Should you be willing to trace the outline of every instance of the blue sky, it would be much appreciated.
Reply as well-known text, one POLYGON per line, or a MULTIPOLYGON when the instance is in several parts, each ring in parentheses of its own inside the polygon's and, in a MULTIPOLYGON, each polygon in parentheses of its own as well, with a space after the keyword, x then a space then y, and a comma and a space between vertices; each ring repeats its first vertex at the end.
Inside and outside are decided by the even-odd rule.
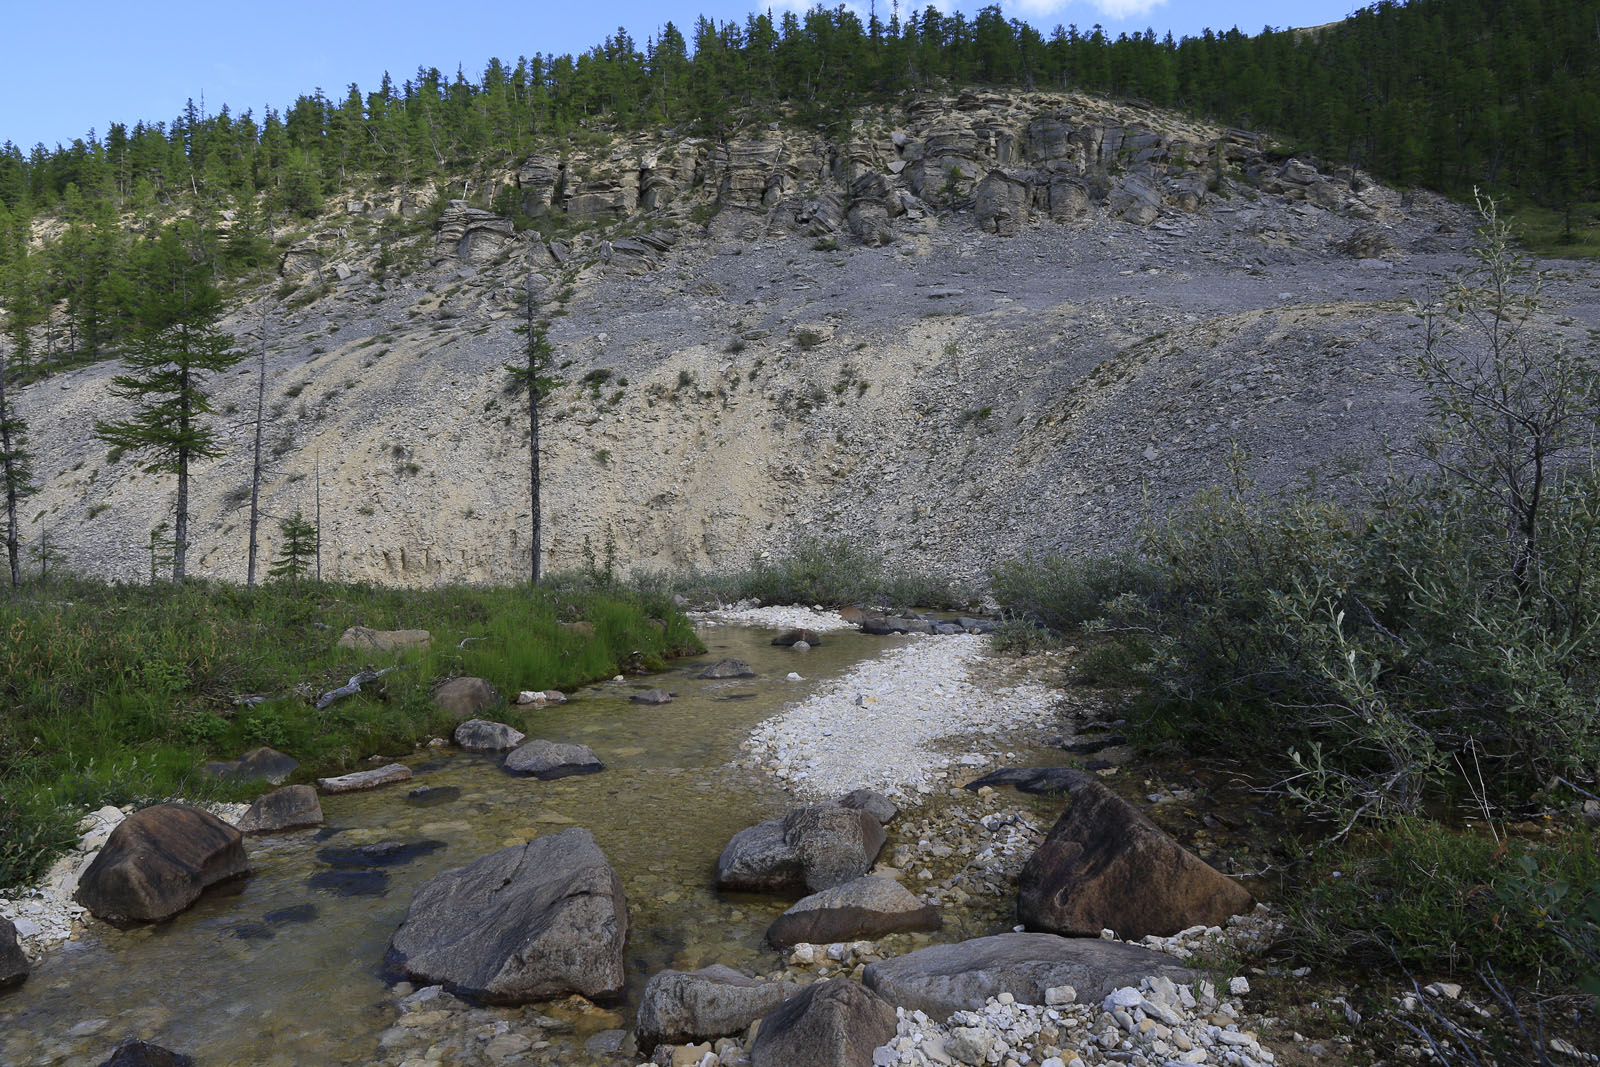
MULTIPOLYGON (((668 19, 685 29, 701 14, 724 22, 763 8, 803 10, 813 5, 796 0, 758 5, 738 0, 615 0, 607 4, 482 0, 470 4, 359 0, 291 1, 248 5, 208 0, 70 0, 56 4, 14 1, 0 21, 0 68, 6 71, 7 90, 0 97, 0 139, 28 148, 40 141, 51 147, 115 122, 168 121, 192 98, 214 113, 225 102, 235 113, 269 104, 280 109, 317 87, 337 97, 352 80, 369 91, 387 69, 399 84, 423 65, 453 73, 459 64, 474 80, 488 58, 583 51, 623 25, 641 46, 668 19)), ((1179 36, 1236 25, 1252 34, 1265 25, 1279 27, 1315 25, 1340 19, 1359 6, 1349 0, 1303 0, 1290 4, 1235 0, 1002 0, 1004 12, 1047 30, 1057 24, 1102 25, 1113 34, 1150 27, 1179 36)), ((966 0, 937 0, 936 7, 971 14, 984 4, 966 0)), ((926 0, 903 0, 902 11, 923 7, 926 0)), ((878 0, 880 16, 887 18, 890 0, 878 0)), ((869 0, 849 4, 865 10, 869 0)))

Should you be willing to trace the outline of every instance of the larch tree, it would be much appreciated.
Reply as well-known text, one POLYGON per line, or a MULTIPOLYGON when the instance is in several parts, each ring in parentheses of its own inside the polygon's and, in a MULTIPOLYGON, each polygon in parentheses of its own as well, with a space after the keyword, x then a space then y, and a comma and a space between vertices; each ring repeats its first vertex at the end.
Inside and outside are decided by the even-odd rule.
POLYGON ((204 419, 212 410, 205 388, 207 377, 235 365, 243 356, 216 324, 221 308, 221 295, 211 283, 211 267, 204 257, 192 222, 169 226, 140 249, 135 266, 138 279, 132 347, 123 356, 128 372, 112 379, 113 394, 136 402, 136 412, 126 420, 96 420, 94 434, 109 444, 150 457, 146 470, 176 474, 178 482, 174 518, 173 581, 184 581, 188 543, 190 467, 195 460, 219 455, 215 432, 204 419))

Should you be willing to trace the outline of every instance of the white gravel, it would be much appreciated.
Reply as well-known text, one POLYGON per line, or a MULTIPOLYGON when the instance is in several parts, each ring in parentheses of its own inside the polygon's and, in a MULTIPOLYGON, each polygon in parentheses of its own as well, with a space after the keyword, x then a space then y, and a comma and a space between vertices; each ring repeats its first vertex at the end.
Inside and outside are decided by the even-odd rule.
POLYGON ((973 678, 987 653, 988 637, 974 635, 922 637, 864 663, 790 709, 758 726, 744 745, 752 762, 777 776, 799 794, 819 798, 866 786, 890 796, 910 797, 940 789, 951 776, 987 766, 1001 758, 990 735, 1052 721, 1055 693, 1039 685, 1024 685, 992 689, 981 688, 973 678), (959 741, 969 751, 952 757, 935 750, 935 744, 953 745, 959 741))
POLYGON ((689 618, 700 625, 745 625, 781 629, 805 628, 820 632, 833 630, 854 629, 854 625, 835 612, 820 607, 788 606, 757 607, 741 602, 715 611, 689 613, 689 618))

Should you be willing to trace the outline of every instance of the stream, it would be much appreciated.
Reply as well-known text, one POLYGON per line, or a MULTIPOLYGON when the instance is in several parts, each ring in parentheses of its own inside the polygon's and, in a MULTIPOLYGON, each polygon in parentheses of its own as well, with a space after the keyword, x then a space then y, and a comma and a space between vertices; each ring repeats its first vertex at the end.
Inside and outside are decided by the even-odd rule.
MULTIPOLYGON (((78 939, 54 947, 19 990, 0 996, 0 1065, 97 1065, 123 1037, 136 1036, 193 1056, 199 1064, 365 1064, 390 1061, 379 1042, 396 1021, 396 992, 381 966, 387 943, 423 880, 501 848, 575 825, 589 828, 622 880, 629 904, 628 985, 623 1002, 600 1014, 577 1011, 539 1058, 554 1062, 636 1063, 631 1056, 584 1051, 584 1040, 600 1030, 630 1027, 644 982, 663 967, 690 969, 717 962, 765 972, 781 958, 763 943, 766 927, 790 902, 774 898, 718 895, 711 886, 715 858, 734 832, 782 812, 787 800, 769 779, 729 765, 751 728, 826 680, 902 641, 839 630, 806 653, 769 645, 773 630, 717 625, 700 631, 709 652, 656 675, 586 687, 565 705, 528 712, 527 737, 586 744, 607 764, 602 773, 549 781, 509 776, 495 757, 437 748, 408 759, 416 778, 375 791, 322 797, 324 828, 246 839, 254 874, 206 893, 195 906, 167 923, 121 931, 93 921, 78 939), (693 677, 707 665, 730 655, 750 663, 757 678, 713 681, 693 677), (382 841, 409 844, 384 867, 361 862, 350 850, 382 841), (631 693, 654 686, 679 694, 660 708, 629 703, 631 693)), ((536 1008, 491 1010, 506 1021, 530 1017, 536 1008)))

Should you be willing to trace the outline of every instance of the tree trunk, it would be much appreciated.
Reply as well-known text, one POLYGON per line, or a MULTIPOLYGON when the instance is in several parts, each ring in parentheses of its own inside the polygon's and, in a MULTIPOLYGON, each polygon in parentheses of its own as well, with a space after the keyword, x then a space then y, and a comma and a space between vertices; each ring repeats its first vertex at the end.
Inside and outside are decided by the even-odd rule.
POLYGON ((539 395, 537 349, 534 318, 533 295, 530 289, 528 296, 528 408, 530 428, 531 555, 531 581, 536 586, 540 580, 541 553, 539 395))
POLYGON ((247 587, 254 587, 258 552, 259 491, 262 471, 261 462, 265 376, 265 361, 267 338, 267 316, 263 308, 261 345, 258 368, 258 385, 257 408, 255 418, 250 506, 247 575, 247 587))
POLYGON ((20 586, 20 571, 17 514, 17 504, 20 488, 17 482, 17 474, 12 461, 12 446, 9 422, 9 409, 5 386, 7 368, 4 358, 0 355, 0 454, 5 457, 4 469, 0 474, 4 479, 6 498, 6 517, 7 521, 6 548, 12 587, 20 586))

